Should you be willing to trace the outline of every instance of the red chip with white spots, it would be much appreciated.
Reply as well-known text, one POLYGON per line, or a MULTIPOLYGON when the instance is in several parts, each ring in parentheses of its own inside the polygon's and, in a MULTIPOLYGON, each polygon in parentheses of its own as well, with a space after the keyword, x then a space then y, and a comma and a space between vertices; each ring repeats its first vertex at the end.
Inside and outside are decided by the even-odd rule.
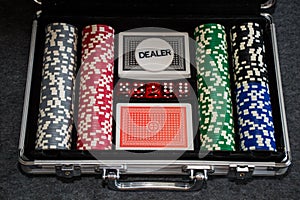
POLYGON ((92 25, 84 28, 82 33, 83 37, 82 42, 82 52, 80 74, 79 105, 78 110, 77 133, 78 137, 77 144, 77 149, 82 150, 110 150, 112 147, 112 115, 113 101, 112 97, 113 91, 113 79, 114 57, 114 30, 112 27, 105 25, 92 25))

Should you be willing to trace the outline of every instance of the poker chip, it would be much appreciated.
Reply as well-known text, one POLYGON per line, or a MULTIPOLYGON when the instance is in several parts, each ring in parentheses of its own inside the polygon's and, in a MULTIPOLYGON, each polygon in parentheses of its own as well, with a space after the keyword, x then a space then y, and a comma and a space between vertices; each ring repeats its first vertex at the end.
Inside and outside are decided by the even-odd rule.
POLYGON ((230 31, 231 33, 231 43, 233 55, 233 66, 235 86, 236 101, 237 105, 238 125, 240 140, 240 149, 243 151, 257 150, 276 151, 276 146, 271 102, 268 81, 268 77, 267 66, 264 61, 265 55, 265 49, 263 39, 263 31, 258 23, 251 22, 247 22, 232 27, 230 31))
POLYGON ((230 74, 229 69, 227 47, 225 27, 219 24, 215 24, 204 24, 195 28, 194 36, 197 43, 196 50, 197 83, 198 91, 199 113, 199 123, 201 146, 201 150, 210 151, 216 151, 220 150, 225 151, 234 151, 235 149, 233 112, 232 105, 230 83, 230 74))
POLYGON ((238 124, 240 136, 241 144, 241 150, 245 151, 250 150, 263 150, 276 151, 275 137, 273 120, 271 104, 268 83, 252 82, 242 84, 236 88, 236 95, 238 119, 238 124))
POLYGON ((137 81, 133 81, 127 80, 129 81, 118 81, 117 85, 116 86, 116 95, 120 98, 127 98, 140 99, 155 98, 172 99, 177 98, 177 99, 190 97, 192 88, 191 87, 190 83, 187 81, 163 81, 149 82, 137 81))
POLYGON ((78 38, 77 28, 69 24, 63 23, 54 23, 47 25, 46 30, 45 46, 44 50, 42 76, 41 84, 38 123, 35 150, 51 150, 56 149, 67 150, 71 149, 73 122, 73 94, 75 83, 75 76, 77 64, 77 36, 78 38))
POLYGON ((265 49, 263 41, 263 33, 259 23, 248 22, 247 23, 243 23, 238 26, 233 26, 231 29, 231 42, 233 57, 234 80, 236 84, 251 82, 268 82, 267 67, 264 60, 265 54, 265 49))
POLYGON ((112 118, 113 96, 113 78, 114 56, 114 30, 111 26, 97 24, 84 27, 82 34, 82 51, 80 73, 79 104, 78 110, 77 133, 77 149, 82 150, 108 150, 112 148, 112 118))

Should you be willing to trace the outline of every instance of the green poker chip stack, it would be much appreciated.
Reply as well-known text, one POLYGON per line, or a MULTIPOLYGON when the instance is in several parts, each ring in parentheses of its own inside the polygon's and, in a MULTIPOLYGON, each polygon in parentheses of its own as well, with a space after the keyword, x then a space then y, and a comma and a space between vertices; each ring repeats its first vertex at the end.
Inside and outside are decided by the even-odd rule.
POLYGON ((235 149, 233 112, 232 105, 230 83, 230 76, 228 60, 226 34, 224 26, 217 24, 203 24, 195 28, 194 36, 197 44, 196 49, 197 84, 198 89, 199 115, 199 123, 201 146, 201 150, 206 151, 234 151, 235 149))

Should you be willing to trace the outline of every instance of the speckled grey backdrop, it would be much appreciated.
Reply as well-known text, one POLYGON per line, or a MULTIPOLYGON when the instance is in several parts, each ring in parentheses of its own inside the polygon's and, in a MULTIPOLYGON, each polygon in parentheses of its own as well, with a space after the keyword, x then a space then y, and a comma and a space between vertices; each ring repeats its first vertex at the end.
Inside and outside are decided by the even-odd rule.
POLYGON ((100 180, 90 177, 85 177, 78 181, 66 184, 59 181, 54 177, 41 177, 29 178, 21 174, 17 168, 17 154, 23 99, 27 68, 27 63, 33 8, 32 0, 0 0, 0 112, 0 132, 0 199, 97 199, 107 198, 116 199, 139 199, 143 198, 152 199, 213 199, 299 199, 300 195, 300 127, 299 123, 300 117, 299 105, 300 101, 300 47, 299 43, 300 29, 299 17, 300 11, 300 0, 278 0, 277 8, 274 15, 277 28, 278 43, 280 58, 284 93, 293 159, 293 165, 288 175, 282 179, 270 178, 258 178, 246 185, 238 185, 223 178, 211 178, 208 182, 208 188, 198 192, 184 193, 174 192, 116 192, 101 188, 100 180))

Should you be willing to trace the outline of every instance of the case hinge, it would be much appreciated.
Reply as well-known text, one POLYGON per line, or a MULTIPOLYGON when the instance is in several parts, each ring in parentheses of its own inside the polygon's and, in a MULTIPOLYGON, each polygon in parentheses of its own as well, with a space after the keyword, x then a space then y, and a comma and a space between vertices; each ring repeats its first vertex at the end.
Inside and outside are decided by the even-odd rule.
POLYGON ((250 166, 244 165, 240 166, 239 164, 238 166, 234 165, 236 166, 231 166, 229 167, 228 178, 231 180, 238 181, 236 182, 242 183, 246 183, 252 179, 252 175, 254 170, 254 166, 250 166))
POLYGON ((60 165, 62 166, 57 166, 55 167, 56 173, 57 176, 62 178, 71 179, 71 178, 81 176, 81 168, 80 166, 68 165, 60 165))

